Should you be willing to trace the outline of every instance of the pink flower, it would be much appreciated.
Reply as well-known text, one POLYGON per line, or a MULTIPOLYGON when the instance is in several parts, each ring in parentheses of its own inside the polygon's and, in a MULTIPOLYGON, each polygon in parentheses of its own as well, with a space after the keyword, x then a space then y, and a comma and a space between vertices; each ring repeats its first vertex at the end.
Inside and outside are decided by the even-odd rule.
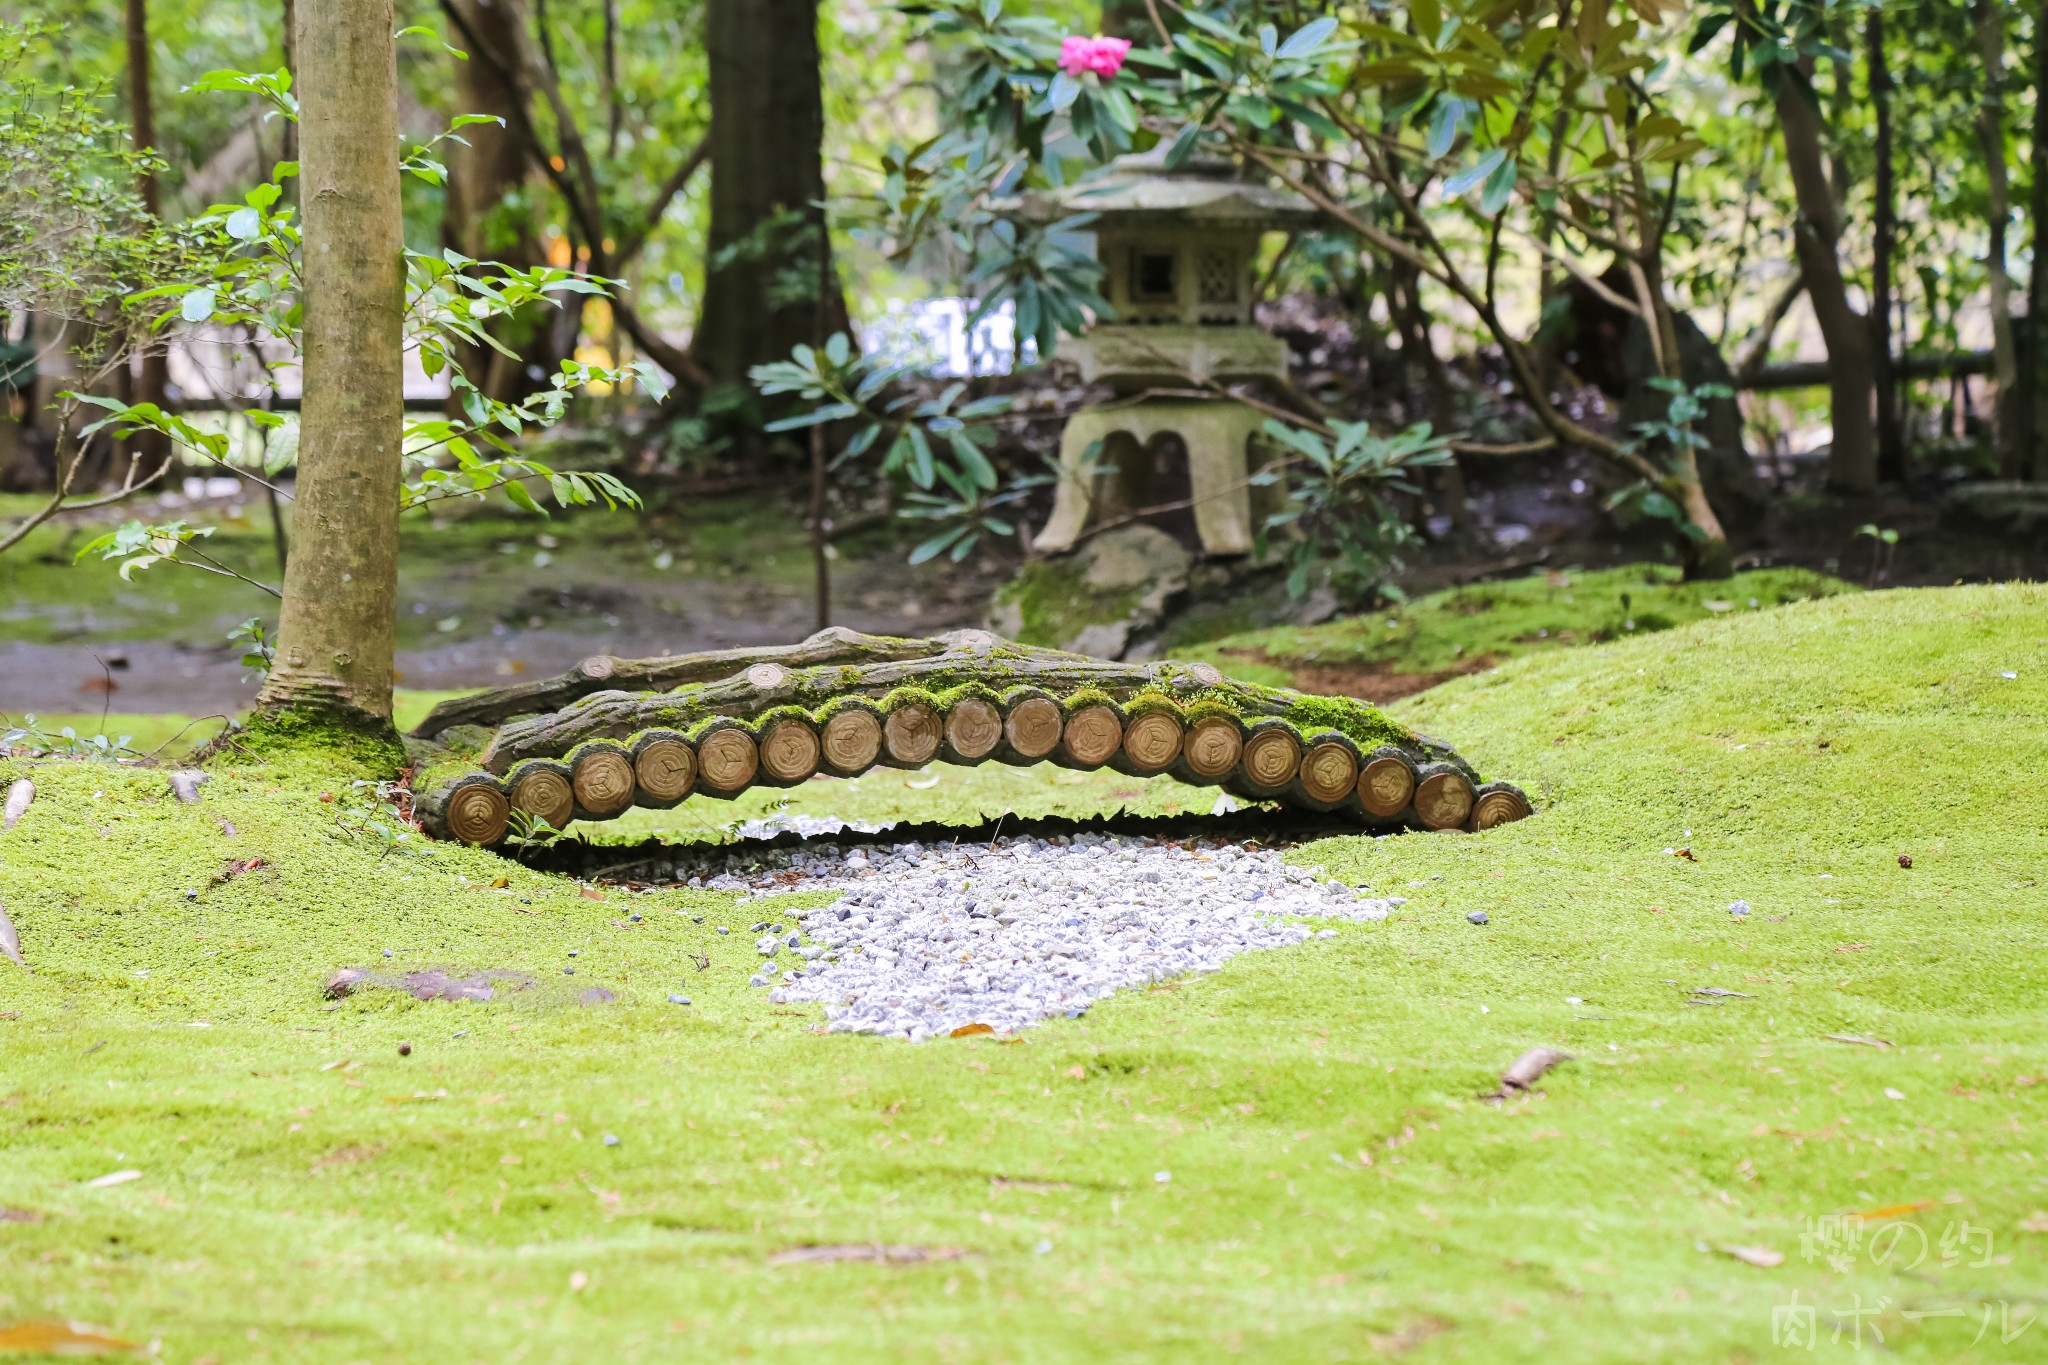
POLYGON ((1063 39, 1059 61, 1060 69, 1072 78, 1087 72, 1093 72, 1104 80, 1113 79, 1119 72, 1132 45, 1129 40, 1112 37, 1088 37, 1073 35, 1063 39))

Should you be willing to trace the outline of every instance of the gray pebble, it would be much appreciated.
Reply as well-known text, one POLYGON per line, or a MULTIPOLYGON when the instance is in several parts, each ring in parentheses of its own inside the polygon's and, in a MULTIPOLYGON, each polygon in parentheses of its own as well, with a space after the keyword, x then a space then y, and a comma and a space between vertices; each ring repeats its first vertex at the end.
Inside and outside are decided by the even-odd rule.
POLYGON ((1489 917, 1486 912, 1480 911, 1468 912, 1466 917, 1469 922, 1476 925, 1484 925, 1490 922, 1489 917))

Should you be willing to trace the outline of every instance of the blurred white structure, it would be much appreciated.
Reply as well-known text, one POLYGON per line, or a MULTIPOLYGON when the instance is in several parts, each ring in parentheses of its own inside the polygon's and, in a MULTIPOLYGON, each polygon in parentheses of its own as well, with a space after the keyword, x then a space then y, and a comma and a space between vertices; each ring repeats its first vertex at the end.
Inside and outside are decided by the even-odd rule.
POLYGON ((861 330, 862 352, 877 359, 921 369, 940 377, 964 377, 1005 374, 1036 359, 1035 343, 1026 339, 1021 358, 1017 353, 1012 306, 1005 302, 978 322, 970 333, 965 323, 974 301, 959 297, 939 297, 920 301, 890 301, 883 319, 861 330))

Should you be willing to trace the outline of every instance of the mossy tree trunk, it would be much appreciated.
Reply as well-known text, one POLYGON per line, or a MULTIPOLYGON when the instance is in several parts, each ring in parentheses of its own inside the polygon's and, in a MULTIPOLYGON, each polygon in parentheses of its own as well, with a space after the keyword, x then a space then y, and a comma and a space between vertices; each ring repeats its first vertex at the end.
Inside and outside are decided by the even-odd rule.
POLYGON ((331 0, 295 7, 293 44, 299 63, 304 262, 304 388, 294 548, 287 567, 275 662, 258 701, 264 713, 319 712, 353 729, 390 734, 401 460, 403 288, 394 20, 391 0, 331 0))

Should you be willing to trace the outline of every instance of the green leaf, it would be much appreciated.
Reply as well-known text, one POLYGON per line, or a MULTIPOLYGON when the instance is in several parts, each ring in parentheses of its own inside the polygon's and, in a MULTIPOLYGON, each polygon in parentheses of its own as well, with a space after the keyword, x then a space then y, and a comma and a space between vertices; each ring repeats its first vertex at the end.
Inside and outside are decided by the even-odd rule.
POLYGON ((1518 177, 1518 162, 1511 156, 1501 161, 1488 176, 1482 191, 1480 204, 1481 212, 1490 217, 1498 214, 1508 205, 1518 177))
POLYGON ((919 565, 931 560, 968 534, 969 528, 961 526, 948 529, 923 542, 913 549, 907 561, 912 565, 919 565))
POLYGON ((1462 129, 1466 106, 1461 97, 1440 97, 1432 113, 1428 130, 1426 151, 1431 160, 1440 158, 1449 152, 1462 129))
MULTIPOLYGON (((1281 59, 1291 59, 1308 56, 1316 51, 1338 27, 1337 17, 1325 16, 1306 25, 1290 36, 1278 49, 1276 55, 1281 59)), ((1433 5, 1433 0, 1423 1, 1433 5)), ((1412 11, 1420 6, 1411 6, 1412 11)))
POLYGON ((1000 481, 995 469, 977 445, 961 432, 953 432, 949 438, 953 451, 974 484, 983 489, 994 490, 1000 481))
POLYGON ((923 429, 912 424, 905 432, 911 446, 910 478, 919 488, 929 489, 933 486, 936 475, 936 464, 929 442, 923 429))
POLYGON ((1202 128, 1197 124, 1191 123, 1183 126, 1170 145, 1164 158, 1164 168, 1170 171, 1179 168, 1188 158, 1198 144, 1202 128))
POLYGON ((1462 196, 1493 173, 1505 160, 1506 152, 1502 149, 1496 148, 1487 152, 1471 167, 1445 179, 1442 190, 1446 196, 1453 198, 1462 196))
POLYGON ((180 303, 180 316, 189 323, 203 323, 211 317, 215 309, 216 295, 213 289, 201 286, 186 293, 180 303))
POLYGON ((225 230, 229 236, 239 241, 248 242, 256 240, 261 235, 261 214, 255 207, 242 207, 229 215, 225 224, 225 230))

